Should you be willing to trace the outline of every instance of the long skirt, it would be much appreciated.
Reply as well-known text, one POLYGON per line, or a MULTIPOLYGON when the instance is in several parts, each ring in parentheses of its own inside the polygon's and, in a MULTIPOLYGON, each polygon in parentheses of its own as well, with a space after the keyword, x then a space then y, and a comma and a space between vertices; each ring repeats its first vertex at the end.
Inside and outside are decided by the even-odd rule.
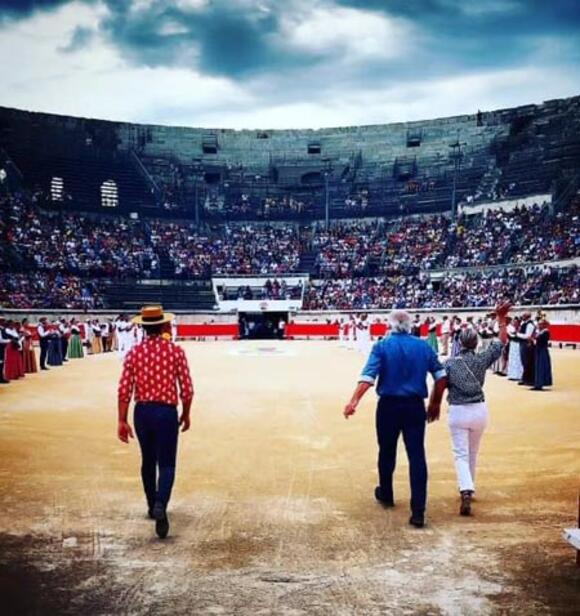
POLYGON ((551 387, 553 384, 551 363, 551 359, 547 348, 536 348, 535 353, 535 364, 534 387, 538 388, 545 387, 551 387))
POLYGON ((81 341, 79 334, 72 334, 69 343, 68 351, 68 355, 69 359, 82 358, 84 357, 83 347, 81 341))
POLYGON ((61 366, 63 362, 62 353, 62 349, 60 339, 51 339, 48 344, 47 360, 47 364, 51 366, 61 366))
POLYGON ((528 385, 534 385, 535 379, 535 348, 527 341, 520 342, 520 353, 523 367, 522 382, 528 385))
POLYGON ((523 374, 523 366, 521 360, 520 343, 516 341, 510 341, 509 346, 508 364, 507 373, 508 379, 511 380, 520 381, 523 374))
POLYGON ((101 337, 97 336, 94 336, 92 340, 92 353, 94 354, 103 352, 103 349, 101 337))
POLYGON ((24 376, 25 375, 24 366, 24 362, 22 354, 19 348, 15 347, 11 342, 6 347, 4 365, 4 378, 7 380, 15 380, 24 376))
POLYGON ((25 342, 24 345, 23 356, 25 373, 36 373, 38 369, 37 366, 36 356, 34 348, 31 342, 25 342))
POLYGON ((430 332, 427 339, 427 342, 432 349, 433 349, 437 355, 439 351, 438 346, 438 341, 437 336, 435 332, 430 332))

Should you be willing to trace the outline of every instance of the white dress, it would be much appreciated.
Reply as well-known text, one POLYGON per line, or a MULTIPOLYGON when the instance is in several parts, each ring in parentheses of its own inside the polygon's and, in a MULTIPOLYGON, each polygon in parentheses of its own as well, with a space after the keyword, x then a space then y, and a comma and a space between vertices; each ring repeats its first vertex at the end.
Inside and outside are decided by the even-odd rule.
POLYGON ((516 337, 517 333, 516 329, 511 325, 508 325, 507 332, 510 339, 508 354, 508 362, 507 375, 509 380, 514 380, 518 381, 521 380, 523 373, 523 366, 521 361, 520 344, 516 337))
POLYGON ((370 324, 368 321, 364 321, 360 320, 358 324, 357 333, 357 350, 361 353, 365 355, 369 355, 371 348, 371 343, 370 324))

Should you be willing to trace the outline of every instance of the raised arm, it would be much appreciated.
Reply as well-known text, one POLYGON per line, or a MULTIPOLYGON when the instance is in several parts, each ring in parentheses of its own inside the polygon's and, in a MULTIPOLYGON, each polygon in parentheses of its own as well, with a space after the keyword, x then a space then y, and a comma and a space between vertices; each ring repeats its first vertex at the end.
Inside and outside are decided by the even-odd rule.
POLYGON ((479 354, 483 359, 488 367, 501 356, 503 346, 508 342, 507 325, 507 315, 511 307, 510 302, 503 302, 502 304, 498 305, 495 311, 499 326, 499 334, 498 332, 499 341, 494 341, 486 350, 479 354))

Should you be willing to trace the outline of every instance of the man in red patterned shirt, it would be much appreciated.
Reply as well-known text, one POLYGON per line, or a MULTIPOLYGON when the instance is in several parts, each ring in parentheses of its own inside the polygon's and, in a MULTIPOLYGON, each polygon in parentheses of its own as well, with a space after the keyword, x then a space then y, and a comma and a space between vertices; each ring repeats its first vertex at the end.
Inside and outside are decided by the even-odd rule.
POLYGON ((190 409, 193 397, 193 386, 186 357, 183 349, 171 342, 171 323, 175 315, 163 312, 162 306, 146 306, 141 311, 141 315, 133 319, 134 323, 142 325, 146 333, 145 340, 133 348, 126 356, 118 389, 118 439, 127 444, 134 434, 128 420, 128 411, 131 400, 135 398, 134 423, 142 455, 141 475, 148 505, 149 517, 156 520, 156 533, 161 538, 165 538, 170 530, 166 511, 174 482, 179 424, 183 433, 190 428, 190 409), (183 409, 179 419, 177 410, 178 398, 178 387, 183 409))

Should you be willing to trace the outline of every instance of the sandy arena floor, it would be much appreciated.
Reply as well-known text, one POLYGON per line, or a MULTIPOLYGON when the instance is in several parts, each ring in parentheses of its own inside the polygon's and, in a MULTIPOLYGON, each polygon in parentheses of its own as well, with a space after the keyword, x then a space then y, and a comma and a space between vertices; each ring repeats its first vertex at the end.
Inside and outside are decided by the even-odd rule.
POLYGON ((163 543, 154 537, 153 524, 145 518, 136 441, 126 447, 116 440, 116 384, 121 365, 114 354, 92 357, 0 388, 0 609, 3 614, 330 614, 577 614, 580 607, 580 569, 575 566, 574 551, 560 538, 561 528, 575 525, 580 473, 580 351, 553 352, 556 389, 536 394, 490 374, 487 389, 492 422, 484 439, 474 518, 460 518, 448 431, 444 420, 428 428, 430 492, 428 529, 409 528, 407 466, 402 446, 396 484, 397 508, 387 512, 374 501, 375 472, 374 395, 369 394, 355 417, 347 422, 341 414, 363 362, 362 357, 331 342, 186 343, 197 389, 192 428, 180 441, 178 473, 171 509, 171 537, 163 543))

